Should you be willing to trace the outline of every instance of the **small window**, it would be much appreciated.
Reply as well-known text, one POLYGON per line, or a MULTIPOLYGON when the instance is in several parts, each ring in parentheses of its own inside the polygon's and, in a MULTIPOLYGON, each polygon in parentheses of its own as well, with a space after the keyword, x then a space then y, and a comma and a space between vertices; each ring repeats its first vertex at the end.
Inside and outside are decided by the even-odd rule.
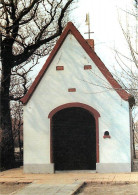
POLYGON ((109 135, 109 131, 105 131, 104 134, 105 135, 109 135))

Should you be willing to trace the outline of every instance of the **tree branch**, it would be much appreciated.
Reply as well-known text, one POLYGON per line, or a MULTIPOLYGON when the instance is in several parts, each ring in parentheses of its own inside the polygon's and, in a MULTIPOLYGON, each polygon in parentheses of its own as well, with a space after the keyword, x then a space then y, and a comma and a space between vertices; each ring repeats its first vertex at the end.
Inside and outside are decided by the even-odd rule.
POLYGON ((15 56, 15 61, 14 66, 17 66, 15 65, 20 64, 27 60, 40 46, 47 43, 56 38, 61 34, 63 29, 62 24, 62 20, 66 11, 69 6, 73 1, 74 0, 68 0, 68 1, 62 9, 57 22, 58 24, 58 26, 56 32, 52 35, 47 38, 46 38, 42 40, 41 39, 43 33, 46 28, 52 23, 53 19, 54 18, 52 18, 50 23, 49 23, 44 26, 44 30, 43 27, 41 33, 40 31, 41 36, 39 36, 39 37, 35 43, 31 45, 29 45, 25 48, 23 53, 18 55, 19 56, 15 56))
POLYGON ((23 9, 20 13, 17 19, 16 19, 14 23, 15 25, 19 23, 24 16, 27 15, 34 6, 42 0, 33 0, 33 1, 28 7, 23 9))

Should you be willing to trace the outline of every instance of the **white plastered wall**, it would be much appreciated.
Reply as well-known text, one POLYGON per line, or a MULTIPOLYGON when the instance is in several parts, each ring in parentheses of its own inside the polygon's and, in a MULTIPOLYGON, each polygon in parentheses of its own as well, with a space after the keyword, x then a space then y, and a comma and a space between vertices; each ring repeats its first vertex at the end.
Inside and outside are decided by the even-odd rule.
POLYGON ((72 34, 69 34, 62 45, 42 79, 37 87, 28 103, 24 107, 24 164, 46 164, 50 163, 50 120, 48 117, 49 113, 55 108, 66 103, 78 102, 86 104, 94 108, 100 113, 99 124, 99 155, 100 163, 131 163, 130 150, 129 106, 128 102, 123 100, 108 82, 97 67, 77 41, 72 34), (104 131, 109 131, 111 138, 109 139, 103 139, 104 131), (84 70, 84 65, 92 65, 92 70, 84 70), (56 66, 64 66, 64 71, 56 71, 56 66), (76 92, 68 92, 68 88, 76 88, 76 92))

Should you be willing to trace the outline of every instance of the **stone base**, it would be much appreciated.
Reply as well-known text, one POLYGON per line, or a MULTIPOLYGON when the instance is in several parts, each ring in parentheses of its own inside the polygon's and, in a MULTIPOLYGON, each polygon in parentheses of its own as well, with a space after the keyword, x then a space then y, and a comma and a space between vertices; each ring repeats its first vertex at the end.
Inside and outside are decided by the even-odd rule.
POLYGON ((127 172, 131 172, 131 163, 96 163, 96 172, 101 173, 116 173, 127 172))
POLYGON ((25 174, 26 173, 52 173, 50 174, 54 173, 54 164, 50 163, 52 164, 25 164, 23 168, 25 174))

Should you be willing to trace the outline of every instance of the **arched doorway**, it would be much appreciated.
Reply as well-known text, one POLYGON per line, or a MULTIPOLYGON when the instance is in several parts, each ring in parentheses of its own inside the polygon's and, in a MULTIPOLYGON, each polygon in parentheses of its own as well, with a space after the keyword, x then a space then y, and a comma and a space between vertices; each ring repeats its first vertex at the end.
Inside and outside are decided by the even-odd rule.
MULTIPOLYGON (((96 169, 96 158, 98 158, 96 154, 97 153, 98 155, 98 151, 96 151, 97 145, 96 125, 97 121, 93 115, 90 111, 84 108, 85 106, 81 107, 77 106, 73 107, 69 106, 70 107, 63 107, 65 108, 55 110, 55 113, 53 110, 53 114, 48 115, 51 119, 51 126, 52 134, 51 132, 52 150, 52 160, 55 165, 55 170, 92 170, 96 169)), ((98 114, 97 118, 100 116, 98 114)))

